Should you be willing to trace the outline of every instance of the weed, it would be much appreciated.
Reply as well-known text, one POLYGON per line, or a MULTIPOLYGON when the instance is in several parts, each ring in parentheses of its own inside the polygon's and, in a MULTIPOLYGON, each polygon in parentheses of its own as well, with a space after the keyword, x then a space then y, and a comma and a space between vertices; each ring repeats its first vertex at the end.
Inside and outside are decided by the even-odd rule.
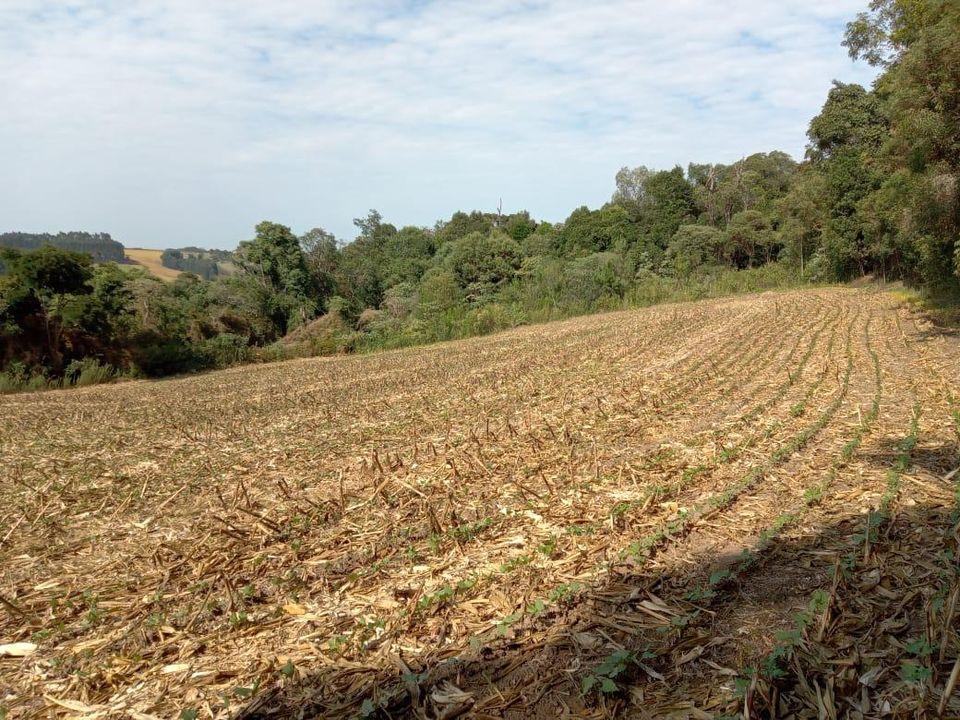
POLYGON ((530 564, 532 558, 528 555, 522 554, 500 565, 500 571, 505 574, 512 572, 520 567, 530 564))
POLYGON ((626 650, 617 650, 611 654, 589 672, 584 675, 581 681, 581 691, 585 696, 595 688, 602 693, 616 693, 619 688, 615 680, 627 670, 628 664, 635 661, 633 654, 626 650))
POLYGON ((557 549, 558 538, 555 536, 551 536, 536 549, 547 558, 551 558, 556 553, 557 549))

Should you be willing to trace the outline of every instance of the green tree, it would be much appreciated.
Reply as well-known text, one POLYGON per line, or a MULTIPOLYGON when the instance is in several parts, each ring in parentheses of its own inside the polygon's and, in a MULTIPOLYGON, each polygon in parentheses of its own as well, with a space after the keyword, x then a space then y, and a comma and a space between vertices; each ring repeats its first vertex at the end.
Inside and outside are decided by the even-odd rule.
POLYGON ((585 205, 573 211, 556 235, 557 248, 560 254, 569 258, 579 257, 615 249, 626 251, 636 245, 639 237, 637 224, 632 220, 626 208, 617 204, 609 204, 600 209, 591 211, 585 205))
POLYGON ((733 216, 724 235, 724 254, 729 263, 739 268, 750 267, 769 262, 776 256, 778 250, 777 237, 773 231, 767 217, 757 210, 745 210, 733 216))
POLYGON ((640 235, 659 250, 663 250, 682 224, 692 221, 696 215, 692 188, 679 166, 671 170, 657 172, 649 176, 646 185, 646 195, 640 216, 640 235))
POLYGON ((435 239, 431 233, 422 228, 408 226, 401 229, 387 240, 384 248, 382 269, 385 287, 389 287, 402 283, 415 283, 431 265, 435 247, 435 239))
POLYGON ((798 263, 801 277, 806 276, 806 264, 809 257, 818 250, 821 238, 828 216, 828 205, 826 181, 822 173, 813 168, 806 167, 798 175, 789 190, 777 203, 777 211, 782 220, 780 236, 785 246, 786 256, 798 263))
POLYGON ((647 202, 647 185, 653 173, 649 168, 642 166, 631 168, 624 166, 616 173, 615 182, 616 189, 612 198, 612 202, 626 209, 634 220, 639 219, 647 202))
POLYGON ((723 254, 723 234, 717 228, 707 225, 696 225, 688 224, 681 226, 670 240, 665 253, 665 265, 675 275, 682 277, 687 276, 693 271, 713 259, 720 260, 723 254))
POLYGON ((503 224, 503 231, 510 237, 517 242, 522 244, 526 239, 536 231, 537 227, 537 223, 531 217, 528 211, 522 211, 510 215, 506 218, 503 224))
POLYGON ((835 83, 820 114, 810 122, 808 156, 813 171, 822 174, 825 206, 825 217, 817 244, 818 262, 831 277, 844 278, 856 273, 862 274, 876 270, 877 262, 869 253, 869 242, 858 209, 866 198, 881 187, 885 176, 880 160, 881 149, 888 127, 878 96, 860 86, 835 83))
POLYGON ((462 304, 462 293, 456 277, 451 271, 437 267, 429 269, 420 281, 418 293, 419 299, 416 313, 424 328, 423 332, 428 340, 440 340, 454 337, 456 320, 462 304))
POLYGON ((957 187, 960 168, 960 7, 954 0, 872 0, 869 12, 862 14, 848 26, 845 43, 854 58, 861 58, 886 69, 877 84, 884 94, 890 121, 890 137, 886 145, 885 158, 895 171, 906 175, 888 185, 887 190, 900 193, 894 202, 904 210, 899 222, 901 240, 915 246, 919 276, 929 285, 957 284, 948 280, 951 267, 960 275, 960 202, 957 187))
POLYGON ((274 321, 280 334, 284 334, 290 326, 302 323, 313 317, 317 309, 316 292, 299 240, 286 225, 265 221, 256 226, 256 235, 254 239, 240 243, 235 256, 236 263, 261 290, 261 299, 266 312, 274 321))
POLYGON ((602 252, 571 260, 564 273, 564 284, 565 302, 571 308, 587 310, 593 309, 601 299, 606 298, 618 300, 622 298, 629 284, 632 272, 629 262, 618 253, 610 252, 602 252))
POLYGON ((443 247, 443 265, 452 272, 460 288, 462 288, 471 302, 480 302, 491 295, 498 289, 513 279, 520 267, 522 255, 519 245, 509 237, 499 233, 495 233, 485 236, 478 232, 473 232, 443 247))
POLYGON ((324 308, 328 299, 338 291, 338 277, 340 270, 340 250, 335 236, 322 228, 316 227, 303 234, 300 238, 300 242, 304 255, 306 265, 311 276, 319 307, 324 308))
POLYGON ((487 234, 493 230, 495 218, 492 214, 475 211, 468 213, 458 211, 453 214, 449 220, 438 222, 435 232, 438 247, 457 240, 475 232, 482 234, 487 234))

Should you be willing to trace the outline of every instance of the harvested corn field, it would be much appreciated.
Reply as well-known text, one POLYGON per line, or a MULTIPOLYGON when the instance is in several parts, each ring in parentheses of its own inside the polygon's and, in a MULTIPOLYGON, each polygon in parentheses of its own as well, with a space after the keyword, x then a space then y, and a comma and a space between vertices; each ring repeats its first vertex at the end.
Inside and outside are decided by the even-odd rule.
POLYGON ((358 357, 301 360, 171 380, 1 398, 0 461, 0 642, 14 645, 0 661, 0 702, 10 717, 477 717, 862 718, 960 716, 960 577, 957 564, 960 410, 958 344, 885 292, 836 288, 759 295, 588 317, 444 345, 358 357))

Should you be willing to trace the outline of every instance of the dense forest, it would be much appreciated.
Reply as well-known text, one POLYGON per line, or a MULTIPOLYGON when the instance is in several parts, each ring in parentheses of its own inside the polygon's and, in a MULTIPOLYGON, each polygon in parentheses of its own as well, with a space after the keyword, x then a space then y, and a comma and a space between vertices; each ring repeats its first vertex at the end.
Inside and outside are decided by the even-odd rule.
POLYGON ((53 234, 46 233, 38 234, 15 232, 0 233, 0 247, 24 250, 34 250, 47 245, 76 252, 89 254, 96 262, 124 262, 124 246, 106 233, 93 233, 72 231, 53 234))
POLYGON ((867 274, 905 281, 939 297, 957 293, 960 254, 960 5, 950 0, 873 0, 868 10, 848 25, 845 44, 852 56, 882 68, 872 89, 835 81, 819 114, 809 123, 807 156, 799 163, 783 152, 757 153, 732 164, 697 164, 665 170, 625 167, 616 174, 612 199, 599 209, 577 208, 561 223, 536 221, 529 213, 459 212, 431 227, 394 227, 376 211, 356 220, 357 238, 344 244, 320 227, 297 236, 285 225, 265 221, 232 254, 238 273, 227 278, 186 262, 191 253, 165 259, 192 271, 169 284, 113 264, 92 264, 90 257, 48 246, 29 252, 5 250, 1 259, 8 271, 0 283, 0 363, 8 387, 41 386, 51 378, 74 380, 82 365, 159 375, 261 359, 407 345, 489 332, 518 324, 666 299, 794 282, 840 281, 867 274))

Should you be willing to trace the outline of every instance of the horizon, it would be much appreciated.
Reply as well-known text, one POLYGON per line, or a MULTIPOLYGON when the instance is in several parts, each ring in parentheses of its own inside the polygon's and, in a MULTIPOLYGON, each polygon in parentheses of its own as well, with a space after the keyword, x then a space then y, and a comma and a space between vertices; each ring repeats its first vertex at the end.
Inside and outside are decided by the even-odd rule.
POLYGON ((579 205, 595 207, 610 199, 620 166, 685 167, 691 162, 729 163, 756 152, 780 150, 802 158, 807 126, 834 79, 869 85, 877 70, 850 61, 841 43, 844 26, 863 6, 858 0, 813 9, 796 0, 776 6, 750 1, 731 9, 687 1, 666 7, 615 0, 586 11, 565 0, 520 5, 385 1, 358 9, 337 1, 305 7, 290 0, 264 8, 254 3, 121 2, 81 0, 64 7, 44 0, 15 0, 0 12, 0 88, 9 101, 0 129, 9 171, 0 185, 0 217, 11 232, 105 231, 127 247, 155 249, 189 246, 229 250, 252 235, 255 223, 272 219, 300 233, 320 225, 345 243, 355 236, 352 220, 375 208, 394 225, 430 226, 458 210, 528 210, 535 219, 561 222, 579 205))

